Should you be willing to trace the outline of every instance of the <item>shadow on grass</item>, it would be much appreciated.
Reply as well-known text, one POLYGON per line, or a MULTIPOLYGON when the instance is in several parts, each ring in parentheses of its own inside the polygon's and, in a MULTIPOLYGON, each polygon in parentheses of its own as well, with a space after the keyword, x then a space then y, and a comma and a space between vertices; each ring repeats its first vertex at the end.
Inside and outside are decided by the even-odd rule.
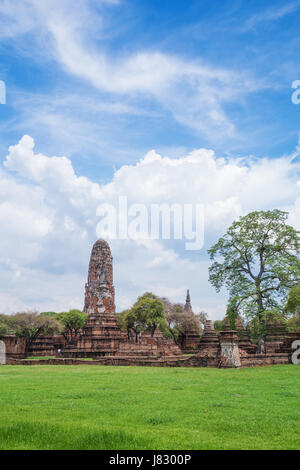
POLYGON ((149 424, 153 426, 171 423, 175 421, 175 418, 169 416, 159 415, 155 415, 145 419, 145 423, 149 424))
POLYGON ((108 430, 102 429, 96 430, 92 430, 82 427, 80 429, 75 427, 65 428, 51 424, 45 423, 35 423, 20 422, 12 426, 0 426, 0 449, 13 450, 23 449, 27 450, 31 449, 36 450, 119 450, 134 449, 136 450, 151 449, 151 440, 139 438, 122 430, 108 430))

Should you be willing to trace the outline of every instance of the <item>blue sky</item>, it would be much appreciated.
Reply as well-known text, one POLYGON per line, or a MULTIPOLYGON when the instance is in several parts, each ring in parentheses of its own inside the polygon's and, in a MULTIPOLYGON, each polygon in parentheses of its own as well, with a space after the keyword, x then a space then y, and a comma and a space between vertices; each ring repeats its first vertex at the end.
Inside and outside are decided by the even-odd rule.
MULTIPOLYGON (((194 169, 186 170, 186 182, 178 181, 178 189, 161 194, 161 201, 181 198, 181 183, 198 190, 185 195, 209 206, 206 235, 207 249, 232 219, 250 210, 271 207, 288 208, 296 221, 298 208, 298 139, 300 119, 300 107, 291 103, 292 82, 300 78, 299 45, 300 1, 212 1, 71 0, 0 0, 0 80, 6 81, 7 103, 0 106, 0 175, 9 187, 0 200, 0 218, 3 222, 2 236, 4 240, 0 254, 4 267, 10 265, 17 278, 16 291, 11 290, 11 280, 2 268, 3 296, 0 300, 0 311, 21 308, 66 308, 74 298, 77 307, 81 302, 81 284, 86 274, 86 258, 95 235, 93 218, 96 205, 92 188, 95 183, 101 199, 114 200, 123 186, 130 200, 147 198, 144 189, 130 193, 139 175, 137 164, 152 148, 163 157, 179 161, 195 149, 213 149, 214 157, 205 155, 216 163, 215 177, 218 182, 218 168, 224 164, 224 179, 216 191, 216 198, 201 190, 210 174, 212 162, 199 165, 199 179, 204 178, 200 189, 194 179, 194 169), (62 187, 55 186, 54 179, 37 172, 40 167, 37 156, 40 152, 47 160, 42 161, 53 170, 57 161, 52 156, 67 157, 77 179, 67 171, 75 191, 86 177, 92 201, 80 199, 82 211, 74 211, 73 203, 57 195, 68 192, 62 187), (19 243, 22 236, 21 222, 11 236, 8 220, 14 210, 24 214, 28 210, 31 218, 42 217, 39 224, 45 228, 28 235, 23 249, 32 256, 14 253, 13 244, 19 243), (17 145, 25 134, 34 140, 34 156, 28 154, 28 142, 22 141, 16 155, 7 158, 9 146, 17 145), (30 289, 25 279, 30 273, 41 286, 37 297, 30 289), (58 258, 55 266, 51 266, 53 250, 60 252, 59 245, 65 254, 66 269, 58 258), (279 185, 275 193, 269 179, 274 167, 273 184, 279 185), (227 215, 218 226, 218 210, 227 215), (234 189, 245 176, 244 186, 238 192, 234 189), (65 233, 61 228, 61 220, 67 221, 65 233), (77 254, 79 261, 73 265, 71 261, 77 254), (62 289, 58 303, 54 297, 62 289), (24 194, 17 201, 16 193, 24 194), (70 243, 70 231, 75 244, 70 243)), ((122 308, 150 285, 155 289, 157 277, 162 275, 164 288, 174 300, 180 300, 186 288, 190 287, 197 307, 207 309, 215 317, 222 316, 225 299, 207 289, 207 259, 205 250, 197 257, 167 244, 155 247, 143 246, 145 259, 157 259, 159 249, 160 269, 139 273, 138 260, 130 279, 126 278, 126 265, 136 247, 127 247, 127 258, 120 247, 115 245, 115 257, 121 268, 116 272, 122 308), (194 271, 201 268, 201 289, 194 279, 194 271), (175 283, 172 273, 181 262, 180 275, 175 283), (197 265, 200 259, 206 265, 201 267, 197 265)), ((168 175, 159 183, 167 188, 175 186, 177 176, 170 161, 157 159, 149 168, 152 194, 159 192, 154 177, 165 166, 171 166, 168 175)), ((188 166, 192 163, 188 159, 181 163, 188 166)), ((59 180, 57 167, 54 173, 59 180)))
MULTIPOLYGON (((2 15, 8 33, 3 32, 1 40, 1 62, 0 77, 7 83, 7 105, 1 108, 1 148, 4 153, 7 146, 30 130, 34 135, 39 149, 64 154, 72 158, 75 168, 97 179, 112 175, 113 167, 135 161, 150 148, 163 149, 175 149, 178 153, 198 147, 212 147, 220 154, 278 156, 293 149, 297 140, 299 117, 299 108, 291 104, 291 82, 298 78, 299 20, 300 2, 188 1, 124 1, 117 2, 78 2, 78 9, 73 8, 71 13, 78 22, 81 11, 90 9, 80 25, 82 40, 87 50, 105 54, 108 62, 116 65, 113 74, 123 73, 117 64, 139 53, 159 53, 178 58, 182 68, 186 63, 197 64, 237 75, 231 90, 227 90, 228 97, 217 98, 227 119, 236 128, 233 134, 212 122, 207 130, 203 132, 201 123, 207 119, 205 112, 194 110, 190 116, 180 116, 181 106, 153 96, 152 89, 139 91, 139 86, 118 91, 118 81, 112 92, 91 83, 93 76, 87 77, 66 65, 66 60, 61 58, 43 15, 49 15, 51 2, 39 2, 48 6, 40 15, 40 23, 31 26, 32 15, 31 2, 22 1, 23 6, 28 3, 27 13, 30 19, 25 21, 21 9, 18 17, 18 1, 5 9, 6 2, 1 2, 8 15, 2 15), (50 122, 50 113, 52 118, 65 119, 69 127, 67 132, 50 122), (25 22, 24 35, 8 29, 9 22, 15 24, 25 22), (82 134, 70 145, 72 130, 79 128, 82 134), (118 113, 117 105, 129 108, 118 113), (40 116, 41 120, 31 118, 31 113, 40 116), (91 110, 91 102, 100 108, 91 110), (97 132, 98 140, 91 137, 97 132)), ((179 79, 182 98, 192 99, 201 83, 193 85, 194 76, 179 79)), ((154 63, 148 73, 159 73, 154 63)), ((212 95, 223 82, 213 84, 212 95)))

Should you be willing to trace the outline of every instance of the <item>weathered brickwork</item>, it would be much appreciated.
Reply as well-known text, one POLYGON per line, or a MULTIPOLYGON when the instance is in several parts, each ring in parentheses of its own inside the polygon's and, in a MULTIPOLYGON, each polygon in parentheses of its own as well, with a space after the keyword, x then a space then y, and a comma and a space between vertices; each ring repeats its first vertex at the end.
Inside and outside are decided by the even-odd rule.
MULTIPOLYGON (((183 335, 179 336, 178 340, 181 348, 182 352, 186 354, 192 354, 197 352, 199 348, 200 344, 200 336, 198 331, 192 328, 183 335)), ((185 306, 184 307, 184 311, 189 313, 193 313, 190 296, 189 290, 187 290, 185 306)))
POLYGON ((242 318, 238 317, 237 317, 235 321, 235 328, 237 332, 239 340, 239 348, 246 352, 250 354, 252 354, 256 353, 257 347, 256 345, 252 343, 243 324, 242 318))
POLYGON ((266 342, 265 340, 266 352, 269 353, 276 353, 280 352, 283 345, 288 336, 288 333, 286 327, 283 323, 278 320, 267 321, 266 342))
POLYGON ((219 351, 219 339, 215 331, 213 324, 211 320, 206 320, 202 337, 200 343, 199 350, 203 352, 209 353, 210 355, 217 356, 219 351))
MULTIPOLYGON (((135 337, 130 338, 117 326, 115 311, 115 293, 113 283, 113 268, 111 251, 107 242, 101 239, 93 245, 89 266, 88 281, 85 287, 84 311, 88 314, 88 320, 77 340, 76 344, 66 346, 63 336, 59 335, 41 337, 34 341, 29 350, 29 356, 51 356, 57 354, 58 348, 63 351, 56 359, 27 361, 21 360, 24 354, 26 340, 10 335, 2 337, 2 348, 6 354, 5 363, 10 364, 22 364, 31 365, 44 364, 125 365, 153 366, 168 367, 216 367, 227 368, 260 366, 276 364, 287 364, 291 362, 292 348, 292 342, 300 339, 300 333, 288 333, 284 325, 279 322, 268 322, 264 353, 258 354, 258 347, 251 342, 240 318, 236 319, 234 330, 230 328, 229 319, 226 319, 223 331, 217 334, 211 320, 206 321, 201 339, 197 331, 187 332, 186 338, 181 350, 171 339, 166 339, 157 328, 153 337, 148 330, 138 337, 138 342, 135 337), (87 361, 79 358, 93 358, 87 361), (184 355, 188 351, 190 356, 184 355)), ((185 312, 192 312, 189 290, 187 292, 185 307, 185 312)))
POLYGON ((55 355, 54 338, 53 336, 41 336, 39 337, 33 341, 29 348, 28 353, 29 356, 50 356, 55 355))
POLYGON ((66 357, 87 357, 98 358, 104 356, 127 356, 158 357, 164 355, 182 354, 179 348, 175 345, 173 341, 163 338, 162 334, 157 330, 153 337, 147 332, 140 336, 138 343, 129 340, 126 334, 121 331, 116 322, 115 307, 115 292, 113 284, 113 260, 108 242, 100 238, 93 246, 89 265, 88 280, 85 289, 85 297, 84 310, 88 315, 87 323, 82 332, 75 345, 65 347, 63 354, 66 357))
POLYGON ((230 328, 229 318, 227 316, 225 323, 224 330, 220 332, 220 344, 221 348, 220 355, 220 367, 229 368, 237 367, 241 367, 240 351, 238 346, 239 340, 236 331, 230 328))
POLYGON ((20 359, 24 357, 25 347, 25 339, 20 337, 16 337, 15 335, 7 335, 1 338, 1 339, 5 345, 5 353, 8 359, 9 358, 16 359, 20 359))
POLYGON ((90 259, 88 275, 88 281, 85 288, 85 295, 84 312, 90 315, 106 321, 114 323, 115 322, 115 318, 113 314, 115 314, 115 293, 113 283, 113 267, 111 251, 107 242, 100 238, 93 246, 90 259), (112 315, 110 319, 109 313, 112 315))

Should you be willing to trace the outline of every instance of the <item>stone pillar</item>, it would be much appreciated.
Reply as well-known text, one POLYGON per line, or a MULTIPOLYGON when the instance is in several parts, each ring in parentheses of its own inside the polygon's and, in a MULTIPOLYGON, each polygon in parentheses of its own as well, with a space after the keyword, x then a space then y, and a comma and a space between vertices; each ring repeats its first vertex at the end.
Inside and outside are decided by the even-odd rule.
POLYGON ((0 341, 0 364, 2 365, 6 364, 6 347, 5 343, 1 340, 0 341))
MULTIPOLYGON (((9 333, 8 335, 3 336, 1 342, 4 343, 5 347, 6 359, 21 359, 24 357, 25 347, 25 342, 26 342, 24 337, 16 337, 13 333, 9 333)), ((2 347, 2 352, 3 350, 3 345, 2 347)))
POLYGON ((224 330, 220 332, 220 340, 221 352, 220 367, 229 368, 234 368, 241 367, 241 363, 239 350, 238 343, 238 337, 235 330, 232 330, 230 327, 229 318, 226 318, 224 330))

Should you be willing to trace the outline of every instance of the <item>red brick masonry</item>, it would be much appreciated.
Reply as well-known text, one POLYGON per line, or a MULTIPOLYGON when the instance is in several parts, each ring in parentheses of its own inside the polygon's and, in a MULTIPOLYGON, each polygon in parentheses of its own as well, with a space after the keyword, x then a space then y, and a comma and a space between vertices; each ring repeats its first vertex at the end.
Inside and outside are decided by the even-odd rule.
MULTIPOLYGON (((84 310, 88 315, 87 323, 78 339, 76 344, 67 347, 62 336, 46 336, 38 338, 31 346, 29 353, 32 356, 48 356, 57 355, 57 359, 41 360, 22 360, 25 346, 24 339, 9 335, 2 338, 6 349, 6 363, 11 364, 38 365, 42 364, 65 365, 83 364, 88 365, 120 365, 174 367, 217 367, 226 368, 260 366, 276 364, 287 364, 291 362, 292 350, 292 342, 300 337, 300 332, 288 334, 283 325, 278 322, 268 324, 264 354, 256 354, 257 346, 251 342, 243 326, 241 319, 237 319, 236 330, 231 330, 228 318, 225 323, 224 330, 217 334, 214 329, 213 322, 207 319, 201 340, 197 332, 190 331, 181 349, 170 339, 165 339, 158 329, 153 336, 147 331, 142 334, 137 342, 133 339, 128 339, 127 334, 121 331, 116 322, 115 307, 115 292, 113 284, 113 268, 111 251, 107 242, 101 239, 93 245, 89 266, 88 281, 85 287, 85 295, 84 310), (91 358, 94 360, 83 360, 79 358, 91 358), (183 355, 188 351, 192 355, 183 355), (59 355, 58 348, 62 351, 59 355)), ((188 290, 185 311, 192 311, 188 290)))

